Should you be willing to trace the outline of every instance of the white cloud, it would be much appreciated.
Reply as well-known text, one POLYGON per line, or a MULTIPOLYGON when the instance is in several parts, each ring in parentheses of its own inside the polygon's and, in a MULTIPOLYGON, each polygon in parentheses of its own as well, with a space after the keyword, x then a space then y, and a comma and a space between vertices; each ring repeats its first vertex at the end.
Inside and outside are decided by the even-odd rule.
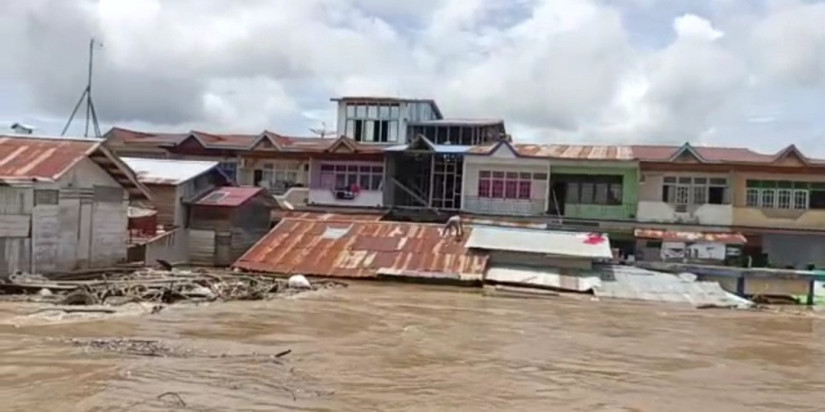
MULTIPOLYGON (((107 122, 162 127, 258 131, 263 128, 301 134, 325 121, 331 126, 333 113, 329 97, 345 94, 381 94, 436 98, 447 115, 504 117, 517 139, 539 141, 559 139, 620 142, 639 141, 681 142, 688 139, 734 144, 755 143, 753 107, 774 106, 796 89, 825 87, 825 5, 791 0, 773 1, 761 10, 748 0, 702 3, 708 7, 664 12, 665 4, 648 0, 605 1, 601 0, 426 0, 403 3, 369 0, 175 0, 11 0, 0 3, 0 41, 9 58, 0 71, 6 82, 22 85, 21 110, 58 118, 68 112, 84 86, 88 36, 95 35, 106 45, 97 55, 95 97, 101 115, 107 122), (641 36, 665 40, 654 48, 633 42, 641 36), (656 6, 654 26, 638 18, 656 6), (751 125, 748 136, 735 136, 738 125, 751 125)), ((760 141, 758 145, 774 148, 788 142, 760 141)), ((817 133, 824 128, 812 117, 809 129, 817 133)))
POLYGON ((674 20, 673 26, 677 36, 681 39, 692 39, 710 41, 716 40, 724 36, 724 32, 718 30, 713 27, 710 21, 693 14, 684 14, 674 20))

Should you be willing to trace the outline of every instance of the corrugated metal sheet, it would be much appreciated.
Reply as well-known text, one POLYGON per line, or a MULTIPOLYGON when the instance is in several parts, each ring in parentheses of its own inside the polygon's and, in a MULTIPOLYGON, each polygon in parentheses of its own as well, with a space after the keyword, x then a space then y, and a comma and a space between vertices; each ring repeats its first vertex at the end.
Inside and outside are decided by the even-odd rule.
POLYGON ((384 212, 378 213, 365 213, 361 214, 315 212, 298 211, 290 210, 279 210, 281 209, 272 211, 272 216, 278 219, 284 219, 286 218, 312 220, 327 221, 378 221, 382 219, 385 214, 384 212))
POLYGON ((599 297, 620 299, 675 303, 688 303, 696 306, 709 305, 724 307, 746 307, 750 305, 749 301, 727 292, 716 282, 701 282, 684 280, 677 276, 643 269, 630 266, 620 266, 616 265, 602 267, 602 285, 594 289, 595 295, 599 297))
POLYGON ((769 154, 756 152, 748 148, 734 147, 719 147, 684 145, 679 146, 649 145, 633 145, 632 150, 634 155, 637 159, 645 161, 669 161, 681 151, 687 149, 696 153, 701 160, 713 162, 748 163, 769 164, 789 155, 796 155, 805 162, 817 164, 823 163, 823 159, 808 158, 793 145, 787 147, 775 153, 769 154))
POLYGON ((92 239, 91 258, 93 266, 104 266, 113 264, 126 257, 127 233, 128 222, 127 205, 123 203, 94 202, 92 216, 92 239))
POLYGON ((0 215, 0 238, 10 237, 11 238, 28 238, 30 231, 31 215, 0 215))
POLYGON ((453 237, 442 238, 439 225, 387 222, 327 221, 295 219, 285 219, 280 223, 236 262, 234 266, 247 270, 286 274, 299 273, 308 275, 338 277, 375 277, 377 273, 410 273, 419 272, 455 274, 463 278, 470 276, 480 277, 485 269, 487 257, 468 250, 463 241, 456 241, 453 237))
POLYGON ((96 148, 100 142, 62 139, 4 136, 0 136, 0 179, 37 178, 51 180, 56 179, 68 169, 96 148))
POLYGON ((387 145, 361 144, 345 137, 332 136, 327 138, 286 136, 266 130, 258 134, 218 134, 199 131, 191 131, 187 133, 149 133, 117 128, 113 128, 107 134, 107 146, 126 149, 131 146, 142 147, 173 148, 193 139, 200 145, 207 149, 248 151, 253 149, 266 138, 271 144, 271 148, 275 151, 300 153, 304 152, 313 153, 325 152, 344 141, 359 152, 379 152, 387 145))
POLYGON ((59 220, 60 210, 59 206, 53 205, 43 205, 34 207, 33 218, 33 225, 32 229, 34 269, 36 273, 49 272, 58 270, 59 249, 60 245, 59 220))
POLYGON ((214 190, 195 202, 196 205, 207 206, 221 206, 232 207, 239 206, 257 195, 264 190, 260 187, 222 187, 214 190))
POLYGON ((28 136, 0 136, 0 180, 9 182, 39 180, 51 181, 56 180, 83 159, 87 158, 94 162, 122 186, 136 200, 151 200, 151 196, 146 188, 138 182, 130 168, 97 141, 62 138, 51 138, 28 136))
POLYGON ((705 242, 735 244, 743 244, 747 243, 747 238, 743 235, 739 233, 707 232, 695 232, 673 231, 654 229, 634 229, 634 236, 638 238, 649 239, 659 239, 665 241, 688 242, 705 242))
POLYGON ((467 244, 468 248, 545 254, 550 255, 594 259, 608 259, 613 258, 609 240, 606 234, 559 231, 513 228, 476 226, 468 237, 467 244))
POLYGON ((33 205, 33 189, 29 188, 7 187, 0 187, 0 215, 4 214, 17 215, 27 215, 31 213, 33 205))
POLYGON ((206 161, 184 160, 132 158, 124 157, 122 159, 135 173, 140 182, 146 184, 156 184, 177 185, 195 178, 217 167, 219 163, 215 161, 206 161))
POLYGON ((195 265, 210 266, 214 265, 215 259, 215 232, 210 230, 195 230, 189 229, 189 250, 191 263, 195 265))
POLYGON ((619 161, 630 161, 635 160, 632 148, 628 146, 606 145, 573 145, 551 144, 546 145, 532 144, 515 144, 504 142, 489 145, 475 146, 468 151, 469 153, 485 155, 491 154, 501 145, 509 145, 519 156, 554 159, 610 160, 619 161))
POLYGON ((563 159, 604 160, 630 161, 634 159, 633 150, 628 146, 604 145, 566 145, 556 144, 546 145, 524 144, 514 144, 513 146, 517 153, 523 156, 563 159))
POLYGON ((557 268, 538 268, 534 267, 494 265, 489 268, 485 274, 484 279, 489 282, 513 285, 553 289, 577 292, 584 292, 589 291, 601 285, 601 280, 597 273, 583 273, 579 275, 562 273, 562 270, 557 268))
POLYGON ((29 238, 4 238, 0 237, 0 277, 7 276, 17 271, 27 272, 31 269, 30 264, 30 248, 31 242, 29 238))

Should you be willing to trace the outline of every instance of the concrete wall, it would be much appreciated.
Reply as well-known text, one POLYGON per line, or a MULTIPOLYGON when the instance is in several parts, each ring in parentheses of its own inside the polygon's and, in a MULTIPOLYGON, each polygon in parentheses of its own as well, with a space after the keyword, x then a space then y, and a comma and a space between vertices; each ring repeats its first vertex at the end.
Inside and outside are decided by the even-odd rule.
POLYGON ((729 204, 717 204, 689 205, 685 212, 678 212, 669 204, 662 201, 663 182, 664 176, 672 176, 676 177, 685 176, 693 177, 726 178, 729 183, 727 198, 732 199, 734 190, 733 175, 726 173, 679 172, 652 172, 642 171, 643 182, 639 183, 639 198, 637 214, 637 218, 639 222, 698 224, 717 226, 730 226, 733 222, 733 206, 729 204))
POLYGON ((778 180, 813 182, 825 182, 825 175, 817 175, 811 174, 801 175, 741 172, 737 172, 734 177, 733 216, 733 224, 737 226, 765 227, 772 228, 818 230, 825 230, 825 210, 800 210, 751 208, 746 206, 746 200, 747 180, 778 180))

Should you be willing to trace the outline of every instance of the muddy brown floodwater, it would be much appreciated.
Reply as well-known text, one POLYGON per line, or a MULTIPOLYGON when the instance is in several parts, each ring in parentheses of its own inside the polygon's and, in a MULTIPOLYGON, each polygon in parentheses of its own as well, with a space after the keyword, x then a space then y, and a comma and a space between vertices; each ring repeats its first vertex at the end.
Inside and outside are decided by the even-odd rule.
MULTIPOLYGON (((0 397, 3 411, 271 411, 288 410, 311 411, 687 411, 822 411, 825 407, 825 321, 807 317, 732 311, 702 311, 681 307, 558 299, 518 299, 481 296, 477 290, 357 283, 346 288, 263 302, 219 304, 196 308, 174 309, 156 315, 46 326, 0 326, 0 397), (291 348, 282 365, 252 357, 132 357, 115 353, 92 352, 53 338, 125 337, 159 339, 213 353, 272 353, 291 348), (186 408, 170 396, 157 400, 158 395, 171 391, 179 395, 186 408)), ((21 310, 19 304, 0 304, 0 318, 21 310)))

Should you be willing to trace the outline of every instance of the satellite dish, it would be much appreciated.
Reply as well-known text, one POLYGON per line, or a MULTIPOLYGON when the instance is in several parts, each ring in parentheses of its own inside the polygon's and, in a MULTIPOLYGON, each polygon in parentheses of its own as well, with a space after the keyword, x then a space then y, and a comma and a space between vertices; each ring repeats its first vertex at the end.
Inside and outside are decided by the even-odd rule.
POLYGON ((323 138, 327 136, 328 135, 334 135, 336 131, 327 130, 325 122, 322 122, 321 128, 309 128, 309 131, 317 135, 321 138, 323 138))

